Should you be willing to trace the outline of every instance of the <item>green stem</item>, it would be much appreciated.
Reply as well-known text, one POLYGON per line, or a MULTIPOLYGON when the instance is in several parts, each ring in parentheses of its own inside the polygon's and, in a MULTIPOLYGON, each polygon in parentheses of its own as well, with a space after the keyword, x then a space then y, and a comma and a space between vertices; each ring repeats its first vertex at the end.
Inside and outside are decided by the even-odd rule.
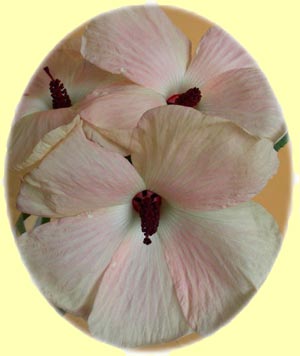
POLYGON ((288 132, 282 136, 275 144, 273 147, 274 147, 274 148, 277 152, 286 145, 289 140, 289 137, 288 132))

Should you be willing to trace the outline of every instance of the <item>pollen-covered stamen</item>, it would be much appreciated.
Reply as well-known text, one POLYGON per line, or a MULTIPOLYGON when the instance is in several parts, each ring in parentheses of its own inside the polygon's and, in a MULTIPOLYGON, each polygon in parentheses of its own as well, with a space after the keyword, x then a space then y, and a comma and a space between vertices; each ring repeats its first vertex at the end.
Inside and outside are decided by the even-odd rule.
POLYGON ((141 220, 141 228, 143 233, 145 237, 143 241, 144 244, 148 245, 152 242, 149 237, 156 233, 159 224, 160 212, 161 201, 161 197, 155 193, 149 190, 145 190, 136 194, 132 201, 133 208, 139 213, 141 220))
POLYGON ((49 84, 49 89, 51 94, 52 100, 52 105, 53 109, 63 108, 72 106, 71 101, 66 89, 64 88, 64 84, 58 79, 54 79, 54 78, 50 72, 49 67, 47 67, 47 66, 43 68, 44 70, 50 78, 51 80, 49 84))
POLYGON ((202 96, 201 93, 200 89, 196 87, 194 87, 181 94, 175 94, 168 98, 167 100, 167 104, 170 105, 178 105, 190 107, 195 107, 200 101, 202 96))

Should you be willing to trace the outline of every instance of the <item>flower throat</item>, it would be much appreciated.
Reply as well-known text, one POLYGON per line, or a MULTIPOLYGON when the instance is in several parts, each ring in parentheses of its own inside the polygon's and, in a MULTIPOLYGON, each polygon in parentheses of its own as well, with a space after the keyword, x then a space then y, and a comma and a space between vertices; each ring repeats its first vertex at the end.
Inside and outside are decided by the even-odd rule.
POLYGON ((167 104, 170 105, 179 105, 189 107, 195 107, 200 101, 202 96, 200 91, 199 88, 194 87, 181 94, 175 94, 168 98, 167 100, 167 104))
POLYGON ((47 66, 43 68, 44 70, 50 78, 51 80, 49 84, 49 89, 51 94, 52 100, 52 105, 53 109, 66 108, 72 106, 71 101, 66 89, 65 88, 63 83, 58 79, 54 79, 50 72, 49 67, 48 68, 47 66))
POLYGON ((161 197, 157 194, 149 190, 145 190, 136 194, 132 201, 133 208, 139 213, 141 220, 141 228, 143 233, 145 237, 143 241, 144 244, 148 245, 152 242, 149 237, 156 233, 159 223, 160 215, 161 197))

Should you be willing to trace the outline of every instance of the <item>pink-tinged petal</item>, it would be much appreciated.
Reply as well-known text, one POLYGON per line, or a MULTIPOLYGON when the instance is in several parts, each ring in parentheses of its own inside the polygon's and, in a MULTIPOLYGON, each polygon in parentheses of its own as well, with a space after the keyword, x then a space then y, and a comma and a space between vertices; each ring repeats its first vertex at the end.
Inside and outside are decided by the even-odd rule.
POLYGON ((80 114, 81 118, 96 126, 105 129, 127 129, 134 128, 144 112, 148 110, 159 106, 166 105, 166 101, 163 96, 150 89, 141 87, 136 85, 113 85, 99 89, 96 89, 93 93, 87 96, 86 99, 81 102, 77 110, 80 114))
POLYGON ((138 6, 134 7, 124 8, 101 15, 90 22, 82 41, 82 54, 88 60, 103 69, 118 74, 122 74, 137 84, 153 89, 165 95, 174 90, 183 77, 189 60, 190 52, 190 42, 180 30, 176 28, 162 10, 156 6, 138 6))
POLYGON ((246 52, 244 48, 222 29, 216 26, 210 28, 202 38, 196 51, 196 54, 187 70, 184 81, 191 87, 195 86, 200 87, 208 80, 229 70, 247 67, 257 67, 256 63, 250 55, 246 52))
POLYGON ((198 108, 206 114, 219 116, 231 120, 251 133, 258 136, 269 138, 274 142, 287 130, 281 110, 269 84, 260 70, 255 68, 242 68, 244 69, 232 70, 224 73, 212 79, 205 83, 201 90, 203 96, 198 108))
POLYGON ((131 141, 134 129, 118 129, 104 130, 87 123, 83 121, 83 129, 87 138, 92 141, 97 143, 101 146, 110 151, 120 153, 123 157, 130 155, 130 151, 131 141))
POLYGON ((172 204, 191 209, 209 210, 233 205, 248 200, 259 192, 276 172, 278 165, 278 159, 272 141, 265 139, 260 139, 250 135, 232 122, 205 115, 194 109, 175 105, 157 108, 146 112, 140 121, 132 139, 132 162, 145 181, 147 189, 154 191, 172 204))
POLYGON ((116 153, 107 151, 97 144, 86 139, 80 126, 73 129, 63 142, 47 155, 38 167, 24 177, 17 203, 20 210, 29 214, 54 217, 60 217, 76 215, 88 211, 122 204, 130 202, 134 195, 145 188, 143 181, 134 168, 125 158, 116 153))
POLYGON ((72 50, 78 53, 80 53, 82 37, 83 34, 85 29, 85 25, 81 25, 80 27, 76 29, 66 37, 59 43, 57 45, 54 49, 55 50, 53 51, 62 49, 63 50, 72 50))
POLYGON ((130 232, 126 240, 122 244, 103 275, 91 314, 88 320, 89 328, 93 336, 110 343, 125 347, 132 347, 169 341, 183 335, 189 330, 175 295, 170 274, 164 257, 160 240, 154 235, 152 245, 147 246, 142 242, 143 237, 138 224, 130 232))
POLYGON ((170 209, 166 218, 161 224, 158 234, 164 245, 167 262, 174 284, 178 300, 183 312, 191 327, 203 336, 214 331, 234 316, 249 300, 264 281, 272 266, 281 245, 281 239, 277 224, 271 215, 260 205, 252 202, 248 202, 231 208, 207 212, 196 212, 170 209))
POLYGON ((39 160, 56 144, 65 137, 72 128, 77 124, 79 119, 71 108, 64 108, 62 109, 52 110, 34 113, 24 117, 15 123, 11 131, 11 136, 9 142, 8 152, 9 158, 9 165, 15 169, 19 170, 27 167, 35 163, 39 160))
POLYGON ((43 69, 47 65, 49 68, 50 72, 55 79, 59 79, 64 85, 67 91, 73 105, 85 97, 89 93, 98 87, 106 86, 113 82, 124 81, 121 76, 113 75, 100 69, 82 58, 81 53, 71 49, 64 48, 55 50, 43 61, 37 70, 25 91, 24 95, 18 107, 16 115, 16 120, 24 116, 34 112, 52 109, 52 100, 49 88, 50 79, 43 69))
POLYGON ((44 295, 55 305, 67 311, 83 314, 88 313, 97 289, 101 275, 109 263, 113 255, 123 240, 129 228, 131 209, 130 204, 96 211, 76 217, 68 217, 45 224, 23 235, 16 240, 22 256, 32 276, 44 295))

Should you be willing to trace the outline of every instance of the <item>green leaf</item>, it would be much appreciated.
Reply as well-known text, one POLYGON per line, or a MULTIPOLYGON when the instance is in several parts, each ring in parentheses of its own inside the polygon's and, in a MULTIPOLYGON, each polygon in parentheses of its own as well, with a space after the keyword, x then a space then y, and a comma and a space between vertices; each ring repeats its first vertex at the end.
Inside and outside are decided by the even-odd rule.
POLYGON ((21 234, 20 235, 26 232, 26 230, 24 222, 30 215, 30 214, 25 213, 21 213, 16 223, 16 229, 17 233, 21 234))
MULTIPOLYGON (((25 213, 21 213, 16 223, 16 231, 18 235, 20 235, 26 232, 25 220, 32 215, 25 213)), ((50 218, 46 217, 38 217, 35 223, 34 227, 37 227, 50 221, 50 218)))
POLYGON ((275 144, 273 147, 274 147, 274 148, 277 152, 286 145, 289 140, 289 137, 288 132, 282 136, 275 144))
POLYGON ((46 217, 42 217, 41 220, 41 221, 40 225, 50 222, 50 218, 46 217))
POLYGON ((38 218, 35 223, 35 226, 33 227, 37 227, 41 225, 49 222, 50 220, 50 218, 46 217, 38 217, 38 218))

